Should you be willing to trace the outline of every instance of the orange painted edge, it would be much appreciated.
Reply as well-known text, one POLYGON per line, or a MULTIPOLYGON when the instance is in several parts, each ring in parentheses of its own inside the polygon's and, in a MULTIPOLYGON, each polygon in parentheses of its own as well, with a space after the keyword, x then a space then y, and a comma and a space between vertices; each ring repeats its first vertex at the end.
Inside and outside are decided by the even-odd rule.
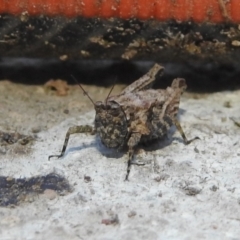
POLYGON ((237 23, 240 23, 240 0, 174 0, 95 0, 16 0, 0 0, 0 13, 6 13, 15 15, 19 15, 24 12, 27 12, 31 15, 40 15, 40 14, 52 16, 60 15, 70 17, 82 16, 85 17, 98 17, 107 18, 114 17, 126 19, 132 18, 145 19, 156 19, 162 21, 173 19, 180 21, 187 21, 192 20, 196 22, 222 22, 229 21, 237 23))

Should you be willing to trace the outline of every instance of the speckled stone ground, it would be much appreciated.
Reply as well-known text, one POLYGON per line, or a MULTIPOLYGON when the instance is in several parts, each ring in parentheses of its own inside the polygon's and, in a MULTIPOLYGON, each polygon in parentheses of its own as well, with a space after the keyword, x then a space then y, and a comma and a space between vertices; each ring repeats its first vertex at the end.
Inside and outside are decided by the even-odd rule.
MULTIPOLYGON (((240 91, 201 94, 185 93, 180 104, 180 120, 188 138, 198 136, 202 139, 187 146, 184 145, 178 132, 172 129, 167 139, 157 144, 155 149, 140 150, 136 158, 146 164, 142 166, 132 166, 129 183, 124 181, 126 170, 127 154, 107 149, 92 135, 76 135, 71 138, 66 155, 61 159, 48 159, 49 155, 58 153, 61 149, 66 131, 72 125, 93 123, 94 115, 93 107, 77 86, 71 86, 68 96, 60 97, 52 93, 46 93, 42 86, 31 86, 19 85, 6 81, 0 81, 0 130, 7 132, 17 131, 22 134, 34 136, 34 142, 26 145, 14 144, 0 147, 0 175, 18 178, 39 176, 54 172, 66 178, 73 190, 62 196, 51 190, 23 198, 16 207, 0 207, 0 239, 148 239, 239 239, 240 233, 239 223, 240 219, 240 151, 239 140, 240 128, 231 120, 240 121, 240 91)), ((96 101, 106 97, 109 89, 91 86, 86 89, 96 101)), ((114 92, 119 92, 122 86, 115 86, 114 92)))

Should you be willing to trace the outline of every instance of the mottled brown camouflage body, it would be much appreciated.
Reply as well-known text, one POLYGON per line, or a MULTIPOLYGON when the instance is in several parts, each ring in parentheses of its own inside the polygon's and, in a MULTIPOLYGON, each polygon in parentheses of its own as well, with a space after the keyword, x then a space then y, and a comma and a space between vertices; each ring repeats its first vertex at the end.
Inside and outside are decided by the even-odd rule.
POLYGON ((99 102, 95 103, 96 116, 95 117, 95 129, 101 140, 104 145, 109 148, 119 148, 123 146, 126 140, 128 132, 128 122, 125 114, 121 106, 117 102, 113 101, 108 101, 105 105, 101 102, 99 102))
POLYGON ((95 128, 93 129, 89 126, 77 126, 70 128, 67 133, 62 151, 60 155, 52 155, 59 157, 63 156, 68 142, 69 136, 74 133, 92 132, 98 135, 105 146, 111 148, 120 148, 125 145, 128 147, 129 152, 129 156, 126 181, 130 172, 130 168, 134 154, 135 149, 139 143, 161 138, 166 134, 171 126, 175 125, 180 132, 186 144, 188 144, 198 137, 188 141, 179 123, 176 118, 179 108, 180 97, 186 88, 187 86, 184 79, 180 78, 174 79, 171 86, 166 89, 158 89, 156 90, 150 89, 158 72, 162 73, 164 68, 156 63, 150 71, 138 80, 127 87, 118 95, 109 97, 103 102, 98 101, 94 104, 96 113, 95 120, 95 128))

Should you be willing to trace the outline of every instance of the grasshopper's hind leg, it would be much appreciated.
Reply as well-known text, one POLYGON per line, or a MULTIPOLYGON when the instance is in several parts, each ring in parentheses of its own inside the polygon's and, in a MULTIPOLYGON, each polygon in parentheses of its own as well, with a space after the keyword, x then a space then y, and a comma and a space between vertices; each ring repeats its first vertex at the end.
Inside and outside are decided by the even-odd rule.
POLYGON ((82 125, 80 126, 74 126, 69 128, 66 134, 62 150, 60 155, 51 155, 47 158, 50 160, 50 158, 55 157, 59 158, 63 156, 65 152, 69 139, 70 135, 77 133, 94 133, 93 127, 92 127, 88 125, 82 125))
POLYGON ((194 140, 199 139, 200 139, 199 137, 195 137, 189 140, 187 139, 185 134, 178 120, 174 119, 174 123, 177 129, 180 133, 183 139, 185 144, 187 145, 194 141, 194 140))

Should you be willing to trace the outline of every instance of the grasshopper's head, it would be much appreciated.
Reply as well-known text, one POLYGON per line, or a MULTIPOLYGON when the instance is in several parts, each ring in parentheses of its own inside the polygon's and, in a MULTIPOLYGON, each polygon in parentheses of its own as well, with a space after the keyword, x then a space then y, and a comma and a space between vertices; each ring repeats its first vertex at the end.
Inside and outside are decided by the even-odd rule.
POLYGON ((126 139, 128 135, 128 131, 127 120, 124 112, 121 106, 117 102, 109 100, 109 98, 114 86, 112 87, 104 103, 100 101, 95 103, 82 86, 73 76, 72 77, 76 82, 82 90, 85 96, 87 96, 94 106, 96 111, 95 122, 95 129, 101 140, 104 145, 109 148, 118 148, 122 147, 125 143, 126 139))
POLYGON ((127 120, 124 112, 122 108, 117 102, 113 101, 106 101, 106 103, 100 102, 102 101, 99 101, 95 103, 96 116, 95 117, 95 129, 101 140, 104 145, 109 148, 119 148, 124 145, 127 137, 128 129, 127 124, 127 120))

